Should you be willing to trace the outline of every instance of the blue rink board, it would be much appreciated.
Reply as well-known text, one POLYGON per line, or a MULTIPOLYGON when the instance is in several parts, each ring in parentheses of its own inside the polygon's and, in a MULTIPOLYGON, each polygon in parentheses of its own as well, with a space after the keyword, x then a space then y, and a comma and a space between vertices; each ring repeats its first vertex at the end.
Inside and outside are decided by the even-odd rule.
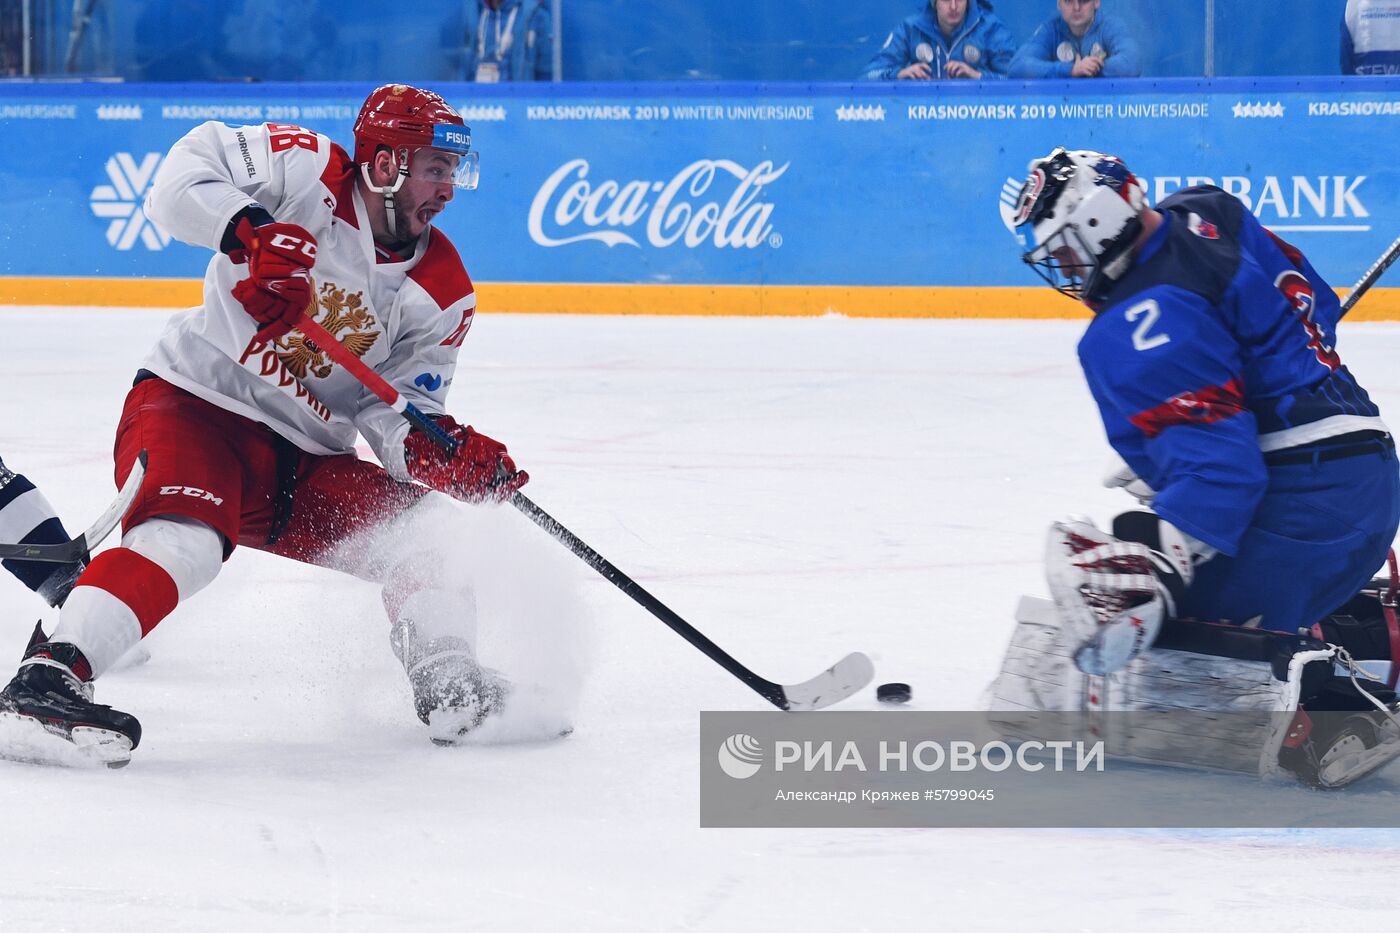
MULTIPOLYGON (((466 114, 482 157, 481 189, 460 195, 440 221, 479 280, 519 282, 952 286, 1034 285, 1003 222, 1000 199, 1023 174, 1027 160, 1059 144, 1114 152, 1148 183, 1153 199, 1195 181, 1210 179, 1246 199, 1263 221, 1305 250, 1323 273, 1342 285, 1355 279, 1400 230, 1400 79, 1012 82, 989 85, 591 85, 492 87, 458 84, 439 88, 466 114)), ((142 215, 139 202, 162 155, 187 129, 208 118, 230 123, 289 122, 316 128, 348 146, 351 124, 367 85, 213 85, 19 84, 0 87, 0 123, 10 154, 0 167, 3 276, 199 277, 209 253, 169 240, 142 215)))

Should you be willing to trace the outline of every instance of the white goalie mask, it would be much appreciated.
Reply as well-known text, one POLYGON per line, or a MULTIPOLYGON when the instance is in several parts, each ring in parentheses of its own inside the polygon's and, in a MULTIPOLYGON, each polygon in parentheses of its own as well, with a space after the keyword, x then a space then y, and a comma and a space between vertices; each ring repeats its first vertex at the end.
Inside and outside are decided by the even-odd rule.
POLYGON ((1113 284, 1131 268, 1133 246, 1142 229, 1141 214, 1147 200, 1144 187, 1119 159, 1093 151, 1069 151, 1060 148, 1030 164, 1030 174, 1018 195, 1013 227, 1024 248, 1023 260, 1053 287, 1097 310, 1113 284))

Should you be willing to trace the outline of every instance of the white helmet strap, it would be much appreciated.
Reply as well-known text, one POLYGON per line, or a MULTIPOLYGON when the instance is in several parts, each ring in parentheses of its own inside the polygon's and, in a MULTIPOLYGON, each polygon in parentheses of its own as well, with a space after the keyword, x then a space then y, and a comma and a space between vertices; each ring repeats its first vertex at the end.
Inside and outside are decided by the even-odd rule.
POLYGON ((400 240, 407 239, 406 233, 400 230, 399 219, 397 215, 394 195, 398 192, 409 176, 409 154, 407 148, 401 148, 395 156, 399 168, 391 185, 377 186, 371 179, 371 167, 369 163, 362 163, 361 167, 362 177, 368 189, 383 196, 388 227, 391 234, 400 240))

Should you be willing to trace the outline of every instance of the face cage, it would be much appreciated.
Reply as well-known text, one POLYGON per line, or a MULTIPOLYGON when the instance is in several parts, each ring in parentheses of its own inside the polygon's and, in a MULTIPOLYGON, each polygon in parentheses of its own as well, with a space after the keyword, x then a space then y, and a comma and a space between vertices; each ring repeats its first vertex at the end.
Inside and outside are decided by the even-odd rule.
POLYGON ((1054 289, 1076 300, 1082 300, 1087 293, 1092 293, 1100 277, 1102 269, 1100 260, 1092 254, 1087 243, 1074 227, 1066 225, 1053 233, 1041 244, 1023 255, 1023 261, 1054 289), (1070 264, 1063 261, 1067 253, 1080 261, 1070 264))

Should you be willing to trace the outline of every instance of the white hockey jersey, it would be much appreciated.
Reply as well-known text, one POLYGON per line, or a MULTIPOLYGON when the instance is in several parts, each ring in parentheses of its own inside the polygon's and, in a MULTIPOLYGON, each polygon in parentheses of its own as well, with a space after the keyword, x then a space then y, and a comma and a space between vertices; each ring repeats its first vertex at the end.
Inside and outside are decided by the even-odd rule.
POLYGON ((175 315, 142 366, 171 383, 215 405, 263 424, 307 452, 324 455, 354 452, 357 433, 362 434, 393 477, 407 481, 402 447, 409 425, 295 329, 269 346, 253 338, 258 326, 230 292, 249 270, 218 251, 228 224, 237 212, 256 203, 280 222, 299 224, 315 237, 319 246, 313 274, 317 321, 424 413, 442 413, 460 347, 475 314, 475 291, 457 253, 445 236, 430 228, 419 240, 411 257, 393 262, 378 260, 365 206, 354 182, 358 170, 344 150, 325 136, 288 124, 237 127, 211 121, 195 128, 173 147, 159 169, 146 200, 146 215, 176 239, 216 250, 205 272, 203 306, 175 315))

